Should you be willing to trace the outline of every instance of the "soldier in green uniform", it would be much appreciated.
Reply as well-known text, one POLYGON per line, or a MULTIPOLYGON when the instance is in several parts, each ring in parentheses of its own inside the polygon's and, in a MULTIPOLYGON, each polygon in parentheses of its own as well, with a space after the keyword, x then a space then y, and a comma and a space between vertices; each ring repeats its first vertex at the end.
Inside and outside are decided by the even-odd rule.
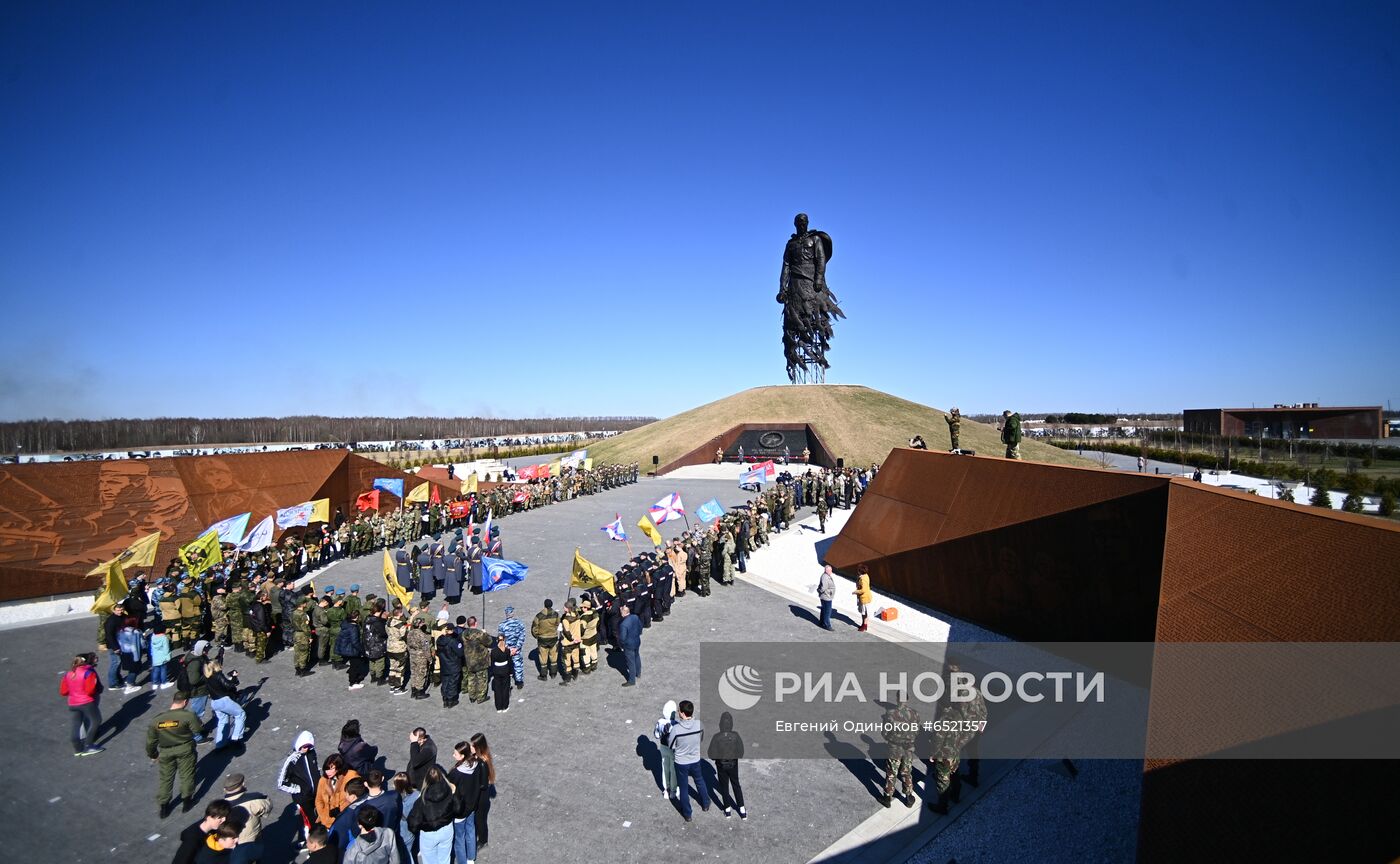
POLYGON ((180 595, 184 589, 182 583, 165 592, 162 596, 158 605, 162 621, 165 625, 172 649, 188 644, 183 641, 183 622, 180 617, 178 601, 180 595))
POLYGON ((360 587, 357 583, 350 585, 349 593, 345 598, 345 610, 347 616, 353 613, 360 613, 362 618, 365 613, 364 604, 359 595, 360 587))
POLYGON ((558 630, 560 619, 559 614, 553 610, 553 603, 551 599, 545 599, 543 609, 535 615, 531 627, 531 634, 537 641, 537 654, 540 667, 539 677, 542 682, 557 675, 558 657, 558 630))
POLYGON ((693 541, 698 555, 697 566, 692 570, 688 570, 688 577, 692 579, 694 587, 699 596, 706 597, 710 595, 710 584, 712 545, 709 534, 702 534, 693 541))
POLYGON ((734 584, 734 554, 736 546, 732 528, 726 526, 721 528, 714 552, 720 556, 719 563, 719 581, 726 586, 734 584))
POLYGON ((310 610, 311 629, 315 639, 314 651, 316 664, 326 664, 330 662, 331 645, 336 638, 336 634, 331 632, 329 622, 330 597, 323 595, 315 601, 310 610))
POLYGON ((961 415, 958 407, 953 407, 948 415, 944 416, 948 427, 950 438, 950 449, 955 450, 960 449, 960 433, 961 415))
POLYGON ((156 715, 148 729, 146 744, 147 756, 159 766, 159 777, 156 797, 161 820, 170 816, 173 780, 178 772, 183 812, 188 812, 194 804, 195 773, 196 765, 195 738, 202 730, 202 723, 188 708, 188 698, 183 694, 177 693, 169 709, 156 715))
POLYGON ((825 533, 825 526, 829 510, 825 495, 819 493, 817 497, 816 508, 816 512, 819 522, 820 533, 825 533))
POLYGON ((336 593, 334 603, 327 612, 327 630, 325 634, 328 638, 330 660, 333 667, 338 669, 343 667, 344 661, 335 649, 335 643, 343 621, 347 617, 348 611, 346 607, 345 593, 343 589, 336 593))
POLYGON ((297 676, 302 677, 313 674, 312 635, 313 627, 311 617, 311 610, 316 607, 310 596, 303 596, 298 602, 293 611, 293 620, 290 625, 293 629, 294 670, 297 676))
POLYGON ((920 728, 920 716, 904 699, 886 713, 882 719, 885 725, 882 735, 889 749, 886 764, 886 775, 881 802, 884 807, 890 807, 897 779, 901 783, 902 792, 901 799, 906 806, 912 808, 915 803, 912 774, 915 742, 920 728))
POLYGON ((1014 413, 1006 409, 1003 413, 1003 422, 1001 434, 1002 442, 1006 445, 1005 458, 1010 459, 1020 459, 1020 445, 1022 438, 1020 413, 1014 413))

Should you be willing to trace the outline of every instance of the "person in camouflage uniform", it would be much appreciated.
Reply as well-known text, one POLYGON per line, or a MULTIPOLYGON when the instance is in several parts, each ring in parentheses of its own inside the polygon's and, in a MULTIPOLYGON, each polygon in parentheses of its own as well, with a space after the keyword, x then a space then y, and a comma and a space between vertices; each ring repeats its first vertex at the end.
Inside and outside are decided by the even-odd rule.
POLYGON ((560 621, 560 653, 563 659, 563 667, 561 686, 566 685, 578 677, 579 669, 582 627, 577 609, 577 601, 571 597, 566 602, 565 611, 560 621))
POLYGON ((736 546, 733 529, 723 525, 718 532, 713 553, 718 556, 718 565, 716 569, 716 575, 720 583, 727 586, 732 585, 734 581, 734 557, 736 546))
POLYGON ((210 609, 213 628, 212 638, 216 645, 222 648, 230 646, 230 622, 227 607, 227 597, 224 587, 217 587, 214 592, 213 598, 210 603, 210 609))
POLYGON ((884 807, 890 807, 897 779, 901 785, 902 791, 901 798, 907 807, 913 808, 915 801, 912 774, 913 763, 915 758, 914 747, 920 727, 919 713, 903 699, 896 706, 887 711, 882 719, 885 725, 883 736, 888 748, 886 763, 886 775, 881 802, 884 807))
POLYGON ((290 613, 290 624, 284 615, 283 627, 291 626, 293 640, 292 644, 295 674, 301 678, 313 674, 314 658, 312 654, 312 609, 316 607, 310 596, 302 596, 290 613))
POLYGON ((710 596, 711 552, 711 543, 708 535, 702 535, 694 540, 696 550, 698 554, 697 565, 689 574, 695 590, 700 596, 705 597, 710 596))
POLYGON ((330 660, 333 668, 340 669, 348 662, 343 659, 336 650, 335 643, 343 622, 348 614, 345 601, 345 593, 343 589, 336 593, 334 603, 327 612, 327 633, 329 645, 330 660))
MULTIPOLYGON (((936 801, 930 801, 927 807, 937 813, 947 815, 950 803, 959 803, 962 778, 958 771, 963 750, 980 734, 980 730, 974 729, 952 729, 935 732, 934 745, 930 760, 930 776, 933 781, 933 788, 938 794, 936 801)), ((944 702, 945 707, 939 716, 940 720, 955 721, 986 722, 986 704, 981 694, 974 689, 974 699, 964 702, 944 702)), ((955 663, 948 663, 944 671, 949 678, 961 670, 955 663)))
POLYGON ((408 692, 406 675, 408 617, 400 602, 396 602, 386 625, 387 637, 388 679, 393 696, 408 692))
POLYGON ((410 686, 413 699, 428 699, 427 689, 429 672, 433 659, 432 638, 429 633, 427 619, 415 616, 407 632, 406 640, 410 680, 410 686))
POLYGON ((1021 421, 1019 413, 1014 413, 1006 409, 1003 413, 1003 423, 1001 433, 1002 442, 1006 445, 1005 458, 1010 459, 1021 459, 1020 446, 1022 438, 1021 421))
POLYGON ((225 608, 229 623, 230 639, 235 651, 239 652, 243 651, 248 596, 243 590, 243 583, 235 580, 225 601, 225 608))
POLYGON ((337 634, 330 630, 329 612, 331 604, 331 597, 323 594, 320 598, 316 598, 309 611, 312 633, 315 639, 314 651, 316 664, 322 665, 330 663, 331 648, 337 634))
POLYGON ((817 498, 816 507, 816 512, 819 522, 819 532, 825 534, 825 526, 829 510, 825 494, 819 494, 817 498))
POLYGON ((516 688, 523 689, 524 683, 524 671, 526 627, 519 619, 514 617, 514 606, 506 606, 504 610, 505 617, 498 627, 498 633, 505 637, 507 646, 512 650, 513 676, 516 688))
POLYGON ((470 703, 481 703, 488 700, 488 676, 490 665, 490 650, 495 640, 488 634, 479 628, 475 617, 470 617, 467 622, 467 627, 462 633, 462 642, 465 656, 464 665, 464 686, 470 703))
POLYGON ((958 407, 953 407, 948 415, 944 416, 948 427, 950 438, 950 449, 955 450, 960 449, 960 435, 961 415, 958 407))

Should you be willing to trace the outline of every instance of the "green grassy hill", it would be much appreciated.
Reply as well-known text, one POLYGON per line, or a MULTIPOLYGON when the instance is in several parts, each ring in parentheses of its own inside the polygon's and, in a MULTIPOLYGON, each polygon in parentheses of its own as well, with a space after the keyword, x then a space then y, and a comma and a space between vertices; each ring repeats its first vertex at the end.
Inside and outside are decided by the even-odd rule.
MULTIPOLYGON (((847 464, 862 465, 883 461, 892 448, 906 446, 913 435, 922 435, 930 450, 949 450, 949 435, 942 411, 862 386, 842 385, 786 385, 754 388, 589 445, 590 456, 599 461, 651 464, 651 456, 658 455, 662 466, 740 423, 808 422, 835 456, 845 457, 847 464)), ((1003 448, 997 428, 963 419, 960 445, 984 455, 1001 455, 1003 448)), ((1060 449, 1028 440, 1022 442, 1022 458, 1057 464, 1087 465, 1092 463, 1060 449)))

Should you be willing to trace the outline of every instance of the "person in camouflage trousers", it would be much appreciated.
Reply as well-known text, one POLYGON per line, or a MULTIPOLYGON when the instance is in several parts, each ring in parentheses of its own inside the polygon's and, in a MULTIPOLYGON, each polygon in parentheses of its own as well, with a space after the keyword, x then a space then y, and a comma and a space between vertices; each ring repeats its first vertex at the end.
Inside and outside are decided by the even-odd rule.
POLYGON ((210 603, 210 608, 213 632, 212 639, 217 646, 224 648, 230 646, 230 622, 227 607, 227 596, 224 587, 217 587, 214 592, 213 598, 210 603))
POLYGON ((505 617, 498 627, 498 633, 505 637, 507 646, 512 650, 513 674, 516 689, 523 689, 524 683, 524 671, 526 627, 519 619, 514 617, 514 606, 506 606, 504 610, 505 617))
POLYGON ((414 699, 427 699, 428 676, 433 662, 433 645, 432 638, 428 631, 428 621, 424 618, 414 616, 405 638, 408 658, 410 688, 414 699))
POLYGON ((1003 413, 1003 421, 1001 433, 1002 442, 1006 445, 1005 458, 1010 459, 1021 459, 1020 446, 1022 438, 1021 419, 1019 413, 1014 413, 1006 409, 1003 413))
POLYGON ((903 699, 898 705, 886 712, 883 718, 885 726, 882 734, 888 747, 888 755, 886 759, 886 773, 881 802, 884 807, 890 807, 897 779, 902 789, 901 799, 906 806, 912 808, 915 802, 912 772, 915 756, 914 747, 920 727, 919 713, 903 699))
POLYGON ((236 651, 243 651, 248 596, 243 590, 243 585, 241 581, 234 581, 225 603, 225 607, 229 622, 231 642, 236 651))
POLYGON ((462 633, 462 642, 464 650, 464 686, 470 703, 481 703, 488 700, 488 676, 490 664, 490 650, 495 640, 477 626, 477 619, 473 616, 468 619, 466 628, 462 633))
POLYGON ((961 415, 958 407, 953 407, 948 415, 944 416, 947 424, 950 437, 950 449, 955 450, 960 449, 960 435, 961 415))
POLYGON ((599 613, 594 609, 591 597, 585 595, 582 601, 582 611, 579 616, 581 652, 580 667, 583 674, 590 674, 597 669, 597 646, 599 633, 600 617, 599 613))
POLYGON ((290 623, 284 615, 284 627, 290 626, 293 640, 292 644, 295 674, 301 678, 313 673, 314 659, 312 652, 312 609, 316 607, 311 597, 305 595, 293 608, 290 614, 290 623))
MULTIPOLYGON (((980 733, 980 728, 967 729, 955 728, 935 732, 934 750, 931 754, 929 775, 932 779, 932 789, 938 792, 937 800, 928 802, 929 809, 940 814, 947 814, 950 802, 954 804, 959 803, 962 778, 958 772, 962 753, 980 733)), ((986 704, 980 693, 974 690, 974 698, 964 702, 945 702, 946 707, 940 714, 939 719, 949 721, 966 721, 970 723, 986 723, 986 704)), ((950 663, 946 667, 946 673, 949 677, 961 671, 956 664, 950 663)))
POLYGON ((387 637, 388 679, 392 694, 399 695, 408 692, 406 673, 407 667, 407 640, 408 622, 407 615, 401 604, 396 602, 386 625, 387 637))
POLYGON ((552 599, 545 599, 544 608, 534 616, 531 627, 531 635, 537 640, 537 657, 539 665, 539 679, 543 681, 556 676, 558 672, 558 646, 560 615, 554 611, 552 599))
POLYGON ((577 610, 577 601, 571 597, 566 601, 564 614, 561 619, 560 653, 563 659, 563 669, 561 685, 566 685, 578 677, 579 672, 582 625, 577 610))

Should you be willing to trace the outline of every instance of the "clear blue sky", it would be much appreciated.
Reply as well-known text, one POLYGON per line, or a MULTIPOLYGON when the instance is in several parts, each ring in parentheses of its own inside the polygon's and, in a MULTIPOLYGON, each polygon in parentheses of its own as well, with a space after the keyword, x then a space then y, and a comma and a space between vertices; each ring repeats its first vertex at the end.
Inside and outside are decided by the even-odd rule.
POLYGON ((836 241, 828 279, 850 317, 837 326, 828 381, 865 384, 941 408, 1128 411, 1292 401, 1400 403, 1400 3, 1016 3, 554 4, 9 2, 0 7, 0 418, 284 414, 669 414, 750 386, 785 382, 775 293, 782 248, 799 209, 836 241))

